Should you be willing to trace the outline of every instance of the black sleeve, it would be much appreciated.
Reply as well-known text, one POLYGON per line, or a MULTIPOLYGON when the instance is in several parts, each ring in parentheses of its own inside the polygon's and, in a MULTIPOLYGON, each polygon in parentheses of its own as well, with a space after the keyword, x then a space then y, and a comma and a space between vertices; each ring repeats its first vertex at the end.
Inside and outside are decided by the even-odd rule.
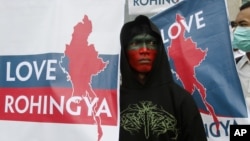
POLYGON ((181 131, 181 141, 207 141, 207 139, 203 122, 201 115, 195 102, 193 98, 189 93, 188 95, 183 102, 181 108, 182 117, 181 122, 182 120, 181 131))

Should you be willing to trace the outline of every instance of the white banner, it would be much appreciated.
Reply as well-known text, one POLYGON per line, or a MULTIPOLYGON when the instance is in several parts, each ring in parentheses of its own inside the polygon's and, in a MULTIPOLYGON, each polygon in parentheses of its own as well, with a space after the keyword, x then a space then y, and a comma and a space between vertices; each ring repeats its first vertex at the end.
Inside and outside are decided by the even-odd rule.
POLYGON ((128 0, 129 9, 129 13, 130 15, 143 14, 154 14, 160 12, 169 8, 184 0, 128 0))
POLYGON ((0 141, 108 141, 114 141, 118 140, 119 132, 119 97, 118 93, 119 86, 118 71, 120 46, 119 41, 120 29, 124 22, 124 2, 120 0, 24 0, 0 0, 0 69, 0 137, 0 141))

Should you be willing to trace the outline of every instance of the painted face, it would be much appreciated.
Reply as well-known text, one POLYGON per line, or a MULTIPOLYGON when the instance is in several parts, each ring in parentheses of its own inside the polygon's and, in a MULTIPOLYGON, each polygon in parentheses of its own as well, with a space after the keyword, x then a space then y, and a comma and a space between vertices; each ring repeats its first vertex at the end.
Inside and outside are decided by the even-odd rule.
POLYGON ((157 52, 158 43, 156 39, 156 38, 148 34, 139 34, 131 39, 128 46, 127 53, 129 63, 134 70, 141 73, 146 73, 150 71, 151 71, 153 63, 155 59, 157 52))

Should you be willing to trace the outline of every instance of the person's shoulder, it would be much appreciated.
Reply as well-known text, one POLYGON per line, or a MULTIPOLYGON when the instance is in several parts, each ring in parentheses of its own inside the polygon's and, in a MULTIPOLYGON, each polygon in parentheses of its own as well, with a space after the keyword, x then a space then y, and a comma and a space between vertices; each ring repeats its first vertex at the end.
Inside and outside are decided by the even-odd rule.
POLYGON ((243 57, 246 53, 238 49, 234 49, 233 51, 234 57, 237 62, 238 59, 239 61, 241 57, 242 59, 242 55, 243 57))
POLYGON ((241 59, 243 56, 240 56, 236 58, 235 59, 236 64, 238 64, 238 63, 241 59))
POLYGON ((239 57, 237 61, 236 59, 236 65, 238 69, 240 69, 244 67, 246 63, 247 65, 248 61, 249 63, 250 61, 247 56, 246 54, 240 58, 239 57))
POLYGON ((172 92, 173 92, 172 94, 175 100, 179 102, 177 103, 182 103, 181 105, 190 107, 195 106, 196 106, 195 101, 192 94, 185 89, 181 86, 177 84, 173 84, 172 87, 172 92))
POLYGON ((174 94, 179 96, 180 97, 192 97, 190 93, 188 91, 178 84, 174 84, 176 83, 172 84, 171 88, 172 86, 172 91, 174 94))

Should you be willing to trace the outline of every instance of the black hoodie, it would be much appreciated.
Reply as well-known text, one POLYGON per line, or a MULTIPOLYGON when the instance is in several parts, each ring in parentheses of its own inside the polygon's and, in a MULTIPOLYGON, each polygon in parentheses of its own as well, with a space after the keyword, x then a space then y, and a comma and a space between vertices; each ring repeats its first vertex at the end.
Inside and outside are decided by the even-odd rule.
POLYGON ((193 98, 188 92, 174 82, 170 68, 167 55, 158 28, 145 16, 140 15, 133 21, 127 23, 123 26, 120 34, 121 50, 120 66, 122 82, 120 88, 120 130, 119 141, 207 141, 201 116, 193 98), (151 72, 147 74, 145 83, 143 84, 139 82, 136 76, 137 74, 130 66, 126 54, 126 49, 128 46, 128 42, 135 36, 142 33, 149 34, 159 39, 160 44, 157 50, 157 55, 152 68, 151 72))

